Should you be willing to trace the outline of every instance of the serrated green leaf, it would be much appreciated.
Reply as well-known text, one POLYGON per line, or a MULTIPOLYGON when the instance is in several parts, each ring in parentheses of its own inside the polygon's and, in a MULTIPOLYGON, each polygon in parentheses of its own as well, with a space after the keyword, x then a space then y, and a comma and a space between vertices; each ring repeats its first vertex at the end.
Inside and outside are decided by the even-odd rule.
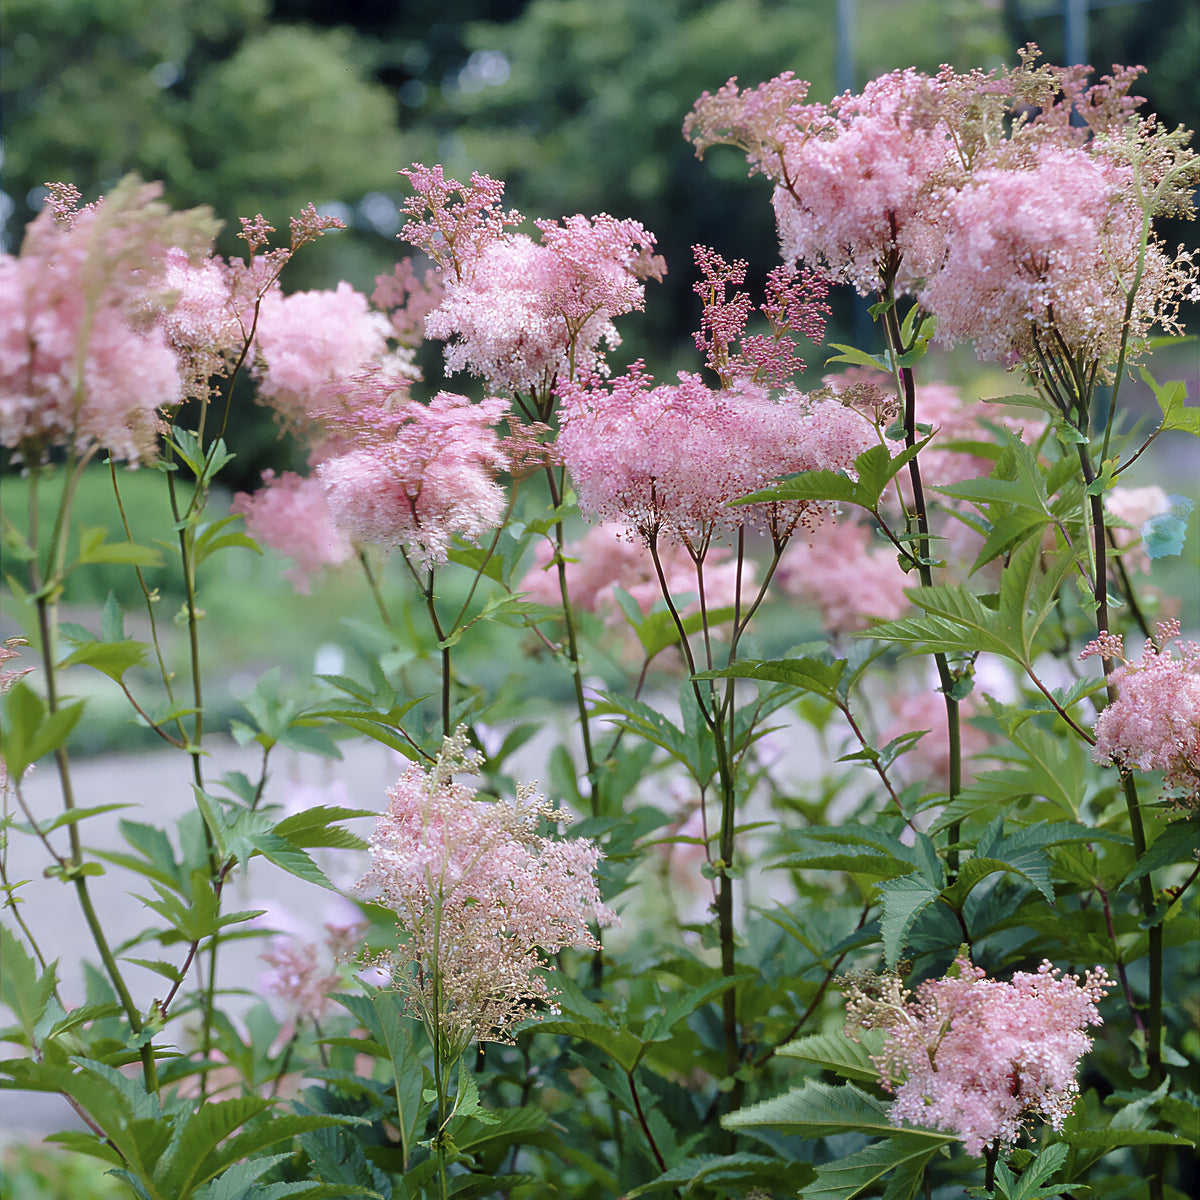
MULTIPOLYGON (((897 1132, 887 1117, 887 1107, 852 1084, 832 1085, 808 1079, 803 1085, 779 1096, 742 1109, 722 1118, 721 1122, 726 1128, 765 1127, 806 1138, 819 1138, 852 1132, 863 1133, 874 1136, 890 1136, 897 1132)), ((932 1131, 912 1130, 905 1134, 919 1140, 941 1144, 953 1139, 932 1131)))
POLYGON ((894 966, 901 957, 907 935, 918 917, 927 907, 938 899, 941 889, 919 871, 882 881, 878 886, 883 909, 881 928, 887 966, 894 966))
POLYGON ((813 1063, 825 1070, 831 1071, 853 1082, 877 1083, 880 1073, 871 1060, 871 1055, 880 1053, 884 1039, 882 1032, 877 1030, 862 1030, 855 1041, 840 1033, 810 1035, 788 1042, 776 1051, 779 1056, 813 1063))
POLYGON ((846 1158, 820 1165, 817 1169, 816 1178, 799 1193, 802 1200, 851 1200, 877 1181, 894 1172, 901 1177, 900 1186, 887 1192, 888 1200, 908 1200, 920 1185, 922 1174, 928 1162, 942 1147, 955 1139, 940 1134, 917 1138, 907 1131, 867 1146, 846 1158))
POLYGON ((35 1045, 34 1034, 57 985, 57 962, 53 963, 43 972, 6 925, 0 925, 0 999, 16 1016, 30 1046, 35 1045))
POLYGON ((84 702, 80 701, 61 707, 57 712, 49 712, 43 700, 25 680, 21 679, 12 684, 2 699, 3 720, 0 724, 0 749, 10 778, 19 781, 32 763, 63 746, 83 714, 84 702))
POLYGON ((419 1133, 430 1106, 423 1100, 424 1069, 413 1045, 407 1018, 403 1011, 403 1000, 397 993, 385 991, 373 997, 371 1003, 374 1017, 391 1059, 404 1166, 406 1171, 419 1133))

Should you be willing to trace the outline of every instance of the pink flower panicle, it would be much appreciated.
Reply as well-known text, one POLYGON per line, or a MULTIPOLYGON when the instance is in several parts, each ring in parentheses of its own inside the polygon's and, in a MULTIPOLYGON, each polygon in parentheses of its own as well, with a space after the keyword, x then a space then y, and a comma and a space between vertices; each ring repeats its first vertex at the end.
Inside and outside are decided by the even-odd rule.
POLYGON ((257 540, 290 557, 295 565, 284 572, 300 594, 309 594, 312 578, 328 565, 337 566, 348 560, 353 552, 347 538, 334 523, 325 495, 325 485, 317 477, 303 478, 290 472, 276 477, 273 471, 265 471, 263 477, 263 487, 252 495, 241 493, 235 496, 232 509, 244 515, 247 528, 257 540))
POLYGON ((1162 771, 1165 786, 1179 805, 1191 810, 1200 809, 1200 644, 1181 641, 1179 621, 1171 620, 1158 624, 1156 637, 1147 642, 1139 661, 1126 659, 1122 639, 1111 634, 1096 639, 1085 648, 1080 658, 1096 655, 1122 663, 1109 674, 1109 683, 1117 687, 1119 696, 1102 710, 1095 724, 1094 761, 1127 770, 1162 771), (1170 647, 1174 640, 1179 656, 1170 647))
POLYGON ((593 877, 601 852, 586 839, 563 840, 538 833, 540 825, 562 822, 564 814, 528 788, 519 788, 514 802, 481 799, 475 788, 457 778, 476 769, 462 730, 447 740, 432 767, 411 766, 389 792, 389 802, 370 841, 372 864, 357 889, 395 912, 402 939, 397 949, 374 960, 386 969, 432 1035, 443 1038, 453 1054, 460 1053, 472 1039, 510 1041, 512 1028, 552 998, 545 958, 570 945, 598 947, 587 923, 612 924, 617 918, 603 903, 593 877))
POLYGON ((443 302, 445 290, 441 275, 433 268, 418 276, 411 258, 405 257, 396 264, 392 274, 378 276, 371 303, 379 310, 387 313, 392 324, 392 334, 401 345, 415 349, 426 337, 426 317, 443 302))
POLYGON ((960 957, 947 977, 923 982, 911 994, 895 976, 849 978, 846 1035, 854 1040, 860 1028, 884 1029, 883 1052, 872 1057, 883 1087, 896 1095, 888 1116, 897 1127, 905 1122, 946 1131, 961 1137, 967 1152, 978 1157, 989 1144, 1012 1145, 1033 1116, 1040 1116, 1058 1130, 1071 1114, 1078 1091, 1077 1063, 1093 1044, 1085 1029, 1102 1023, 1097 1007, 1111 986, 1105 970, 1098 967, 1083 976, 1063 975, 1046 960, 1035 973, 1017 972, 1010 983, 987 978, 986 973, 960 957))
POLYGON ((786 74, 756 89, 739 93, 734 82, 698 101, 683 130, 700 152, 717 141, 736 145, 746 152, 751 174, 762 171, 776 184, 774 203, 784 260, 822 269, 864 293, 896 289, 914 293, 924 308, 938 317, 937 338, 945 344, 972 340, 984 360, 1037 363, 1039 351, 1110 365, 1125 344, 1134 355, 1143 349, 1151 326, 1177 332, 1180 302, 1196 290, 1197 266, 1192 252, 1167 253, 1152 232, 1144 245, 1145 217, 1192 216, 1200 163, 1184 130, 1162 130, 1154 117, 1139 117, 1131 87, 1141 68, 1120 68, 1089 87, 1087 67, 1038 67, 1036 48, 1028 47, 1018 68, 1001 73, 897 70, 823 106, 805 103, 807 87, 786 74), (1135 281, 1139 284, 1128 320, 1125 305, 1135 281))
POLYGON ((835 401, 814 401, 794 392, 774 401, 763 389, 745 383, 726 391, 712 391, 695 375, 680 373, 678 385, 653 386, 653 379, 637 364, 607 387, 597 381, 560 389, 564 415, 557 449, 569 469, 583 508, 606 520, 617 521, 649 543, 660 534, 694 548, 706 545, 715 530, 728 530, 752 523, 764 525, 780 545, 814 509, 806 504, 764 504, 730 507, 730 503, 789 473, 818 468, 847 470, 870 443, 870 428, 859 414, 835 401))
POLYGON ((330 392, 385 359, 391 326, 384 314, 371 310, 366 298, 343 280, 334 291, 308 291, 284 295, 276 286, 262 296, 255 336, 260 398, 269 403, 285 427, 304 428, 311 425, 329 404, 330 392))
POLYGON ((502 523, 506 504, 505 493, 494 477, 509 466, 494 427, 508 412, 508 403, 495 397, 476 403, 443 391, 426 406, 413 400, 389 410, 357 413, 366 445, 322 462, 317 469, 335 522, 353 542, 407 548, 420 564, 445 563, 453 535, 475 538, 502 523))
POLYGON ((745 280, 746 262, 740 259, 730 264, 709 248, 697 244, 692 251, 703 278, 692 287, 703 303, 700 330, 694 335, 697 348, 705 353, 705 362, 727 388, 740 379, 778 389, 805 367, 804 361, 796 353, 796 344, 790 333, 798 333, 817 344, 823 339, 828 308, 828 283, 810 271, 796 272, 786 267, 775 268, 768 276, 765 301, 758 309, 767 318, 770 334, 747 334, 746 328, 753 306, 748 294, 737 289, 727 296, 727 288, 738 288, 745 280))
POLYGON ((456 276, 447 275, 445 300, 425 318, 428 335, 448 340, 446 362, 448 371, 467 370, 484 378, 492 389, 510 394, 534 393, 543 401, 549 398, 556 379, 605 370, 601 342, 612 348, 620 341, 612 319, 644 306, 644 279, 661 278, 666 266, 653 252, 654 238, 637 221, 620 221, 601 213, 592 219, 577 214, 561 224, 539 220, 540 243, 520 234, 501 235, 485 243, 471 259, 460 258, 456 276))
POLYGON ((183 398, 178 360, 161 322, 171 294, 164 281, 172 254, 198 261, 207 252, 217 226, 206 209, 173 214, 159 199, 161 188, 129 177, 100 201, 76 211, 78 193, 68 186, 51 193, 55 200, 28 227, 19 257, 0 255, 0 287, 6 300, 0 313, 0 444, 15 449, 28 462, 40 461, 51 446, 68 444, 79 454, 99 446, 132 463, 155 455, 161 408, 173 406, 183 398))
POLYGON ((250 253, 254 255, 260 248, 269 243, 271 233, 275 231, 273 226, 269 224, 261 213, 252 218, 240 217, 241 232, 237 236, 246 242, 250 253))
POLYGON ((477 259, 487 245, 503 238, 505 229, 519 224, 523 217, 515 210, 505 210, 501 207, 504 183, 474 172, 468 185, 446 178, 440 164, 430 167, 415 163, 401 172, 413 187, 413 195, 405 200, 402 211, 408 219, 400 236, 426 253, 451 280, 459 280, 470 263, 477 259))
POLYGON ((336 216, 320 214, 311 202, 301 212, 300 216, 290 218, 289 224, 290 238, 290 247, 293 252, 302 246, 315 241, 325 233, 346 228, 346 223, 336 216))

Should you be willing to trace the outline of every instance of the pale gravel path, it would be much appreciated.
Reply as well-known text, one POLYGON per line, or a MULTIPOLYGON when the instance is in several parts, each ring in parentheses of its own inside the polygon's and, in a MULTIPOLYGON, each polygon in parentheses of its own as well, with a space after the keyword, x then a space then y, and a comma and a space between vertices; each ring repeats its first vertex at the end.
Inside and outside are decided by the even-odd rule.
MULTIPOLYGON (((107 849, 126 848, 117 826, 121 818, 167 827, 174 837, 173 822, 193 806, 189 760, 175 751, 100 756, 72 762, 72 779, 79 806, 124 802, 128 808, 92 817, 80 826, 85 846, 107 849)), ((48 959, 57 958, 61 997, 68 1008, 84 1002, 82 961, 99 962, 73 888, 43 875, 48 858, 37 840, 15 833, 10 838, 9 878, 29 880, 20 890, 22 915, 48 959)), ((359 741, 343 745, 344 761, 338 762, 276 752, 264 800, 282 804, 295 783, 318 785, 334 778, 346 787, 343 799, 349 806, 379 811, 401 768, 395 754, 377 743, 359 741)), ((234 880, 223 906, 226 910, 263 907, 264 899, 279 905, 291 917, 319 928, 329 892, 293 877, 260 858, 234 880)), ((104 876, 90 879, 88 888, 110 942, 117 943, 148 925, 154 917, 132 893, 153 894, 145 878, 111 865, 104 876)), ((77 1119, 60 1096, 4 1090, 0 1091, 0 1144, 36 1140, 57 1129, 78 1126, 77 1119)), ((258 960, 262 942, 242 939, 223 947, 217 983, 254 989, 264 967, 258 960)), ((43 818, 61 811, 58 776, 52 759, 43 761, 27 778, 21 789, 34 815, 43 818)), ((261 753, 212 739, 210 767, 216 774, 238 769, 256 778, 261 753)), ((170 988, 165 978, 129 964, 124 971, 135 1000, 143 1011, 170 988)), ((181 948, 148 944, 130 952, 136 957, 182 960, 181 948)), ((360 865, 356 856, 345 854, 339 868, 348 879, 360 865)), ((350 824, 361 836, 369 833, 372 821, 364 818, 350 824)), ((60 853, 66 849, 65 830, 51 836, 60 853)), ((317 853, 323 867, 333 874, 340 865, 317 853)), ((4 924, 13 929, 11 913, 3 915, 4 924)), ((9 1024, 8 1010, 2 1010, 3 1024, 9 1024)), ((15 1048, 4 1046, 4 1058, 15 1048)))

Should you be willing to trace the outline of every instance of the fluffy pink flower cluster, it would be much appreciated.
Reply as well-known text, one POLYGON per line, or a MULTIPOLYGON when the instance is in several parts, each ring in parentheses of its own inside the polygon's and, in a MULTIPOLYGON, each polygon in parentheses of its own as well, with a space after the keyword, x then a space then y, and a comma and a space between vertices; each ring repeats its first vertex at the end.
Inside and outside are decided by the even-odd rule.
POLYGON ((160 319, 173 300, 167 263, 204 255, 217 226, 205 209, 174 214, 158 199, 162 188, 129 178, 98 203, 76 210, 78 192, 60 185, 27 231, 20 256, 0 255, 0 286, 6 299, 0 314, 0 444, 18 450, 26 462, 40 461, 49 446, 68 444, 80 453, 100 445, 114 455, 134 462, 155 455, 160 408, 178 403, 186 394, 170 332, 160 319))
POLYGON ((1076 1075, 1079 1060, 1093 1044, 1085 1029, 1102 1023, 1097 1007, 1111 986, 1103 968, 1088 971, 1082 980, 1072 975, 1063 976, 1046 960, 1035 973, 1017 972, 1010 983, 989 979, 984 971, 959 958, 951 975, 922 983, 910 994, 895 976, 849 980, 847 1035, 853 1039, 860 1028, 883 1028, 886 1040, 881 1054, 872 1058, 884 1088, 896 1094, 888 1116, 895 1125, 905 1122, 948 1131, 962 1138, 967 1153, 978 1156, 989 1143, 1013 1144, 1029 1119, 1038 1114, 1058 1130, 1071 1113, 1078 1090, 1076 1075))
POLYGON ((938 317, 937 338, 948 343, 973 340, 982 359, 1037 362, 1039 350, 1102 365, 1114 362, 1126 331, 1135 350, 1154 322, 1173 332, 1180 299, 1194 290, 1196 270, 1188 253, 1171 258, 1153 238, 1143 244, 1144 217, 1191 214, 1199 166, 1182 133, 1162 131, 1152 118, 1138 119, 1130 91, 1137 69, 1120 69, 1088 90, 1085 68, 1036 67, 1032 50, 1017 69, 999 74, 896 71, 825 105, 805 104, 807 86, 788 75, 741 93, 732 79, 715 95, 704 93, 683 128, 701 152, 717 142, 736 145, 775 183, 774 202, 784 259, 826 269, 864 294, 897 286, 915 292, 924 308, 938 317), (1137 280, 1140 284, 1128 319, 1125 303, 1137 280), (1071 123, 1072 112, 1083 114, 1084 130, 1071 123))
MULTIPOLYGON (((1141 208, 1133 201, 1133 175, 1131 169, 1078 148, 1045 145, 1031 163, 978 170, 937 216, 944 242, 944 259, 918 293, 923 306, 939 316, 935 339, 947 346, 972 339, 980 359, 1012 362, 1035 359, 1039 346, 1062 344, 1085 361, 1112 362, 1117 358, 1125 322, 1126 292, 1137 272, 1142 220, 1141 208)), ((1129 317, 1129 332, 1136 343, 1160 314, 1162 297, 1169 292, 1170 263, 1160 247, 1152 242, 1146 249, 1146 278, 1129 317)))
POLYGON ((611 347, 620 342, 612 318, 643 307, 645 278, 661 278, 666 266, 653 252, 655 239, 637 221, 575 215, 561 223, 537 221, 541 241, 507 231, 521 216, 499 209, 503 185, 484 176, 473 176, 469 188, 443 177, 441 168, 414 167, 405 172, 417 193, 404 205, 410 219, 403 236, 428 252, 444 273, 445 299, 425 317, 427 334, 447 340, 446 361, 449 371, 466 370, 483 377, 491 388, 514 395, 533 393, 545 404, 556 380, 603 369, 602 342, 611 347))
POLYGON ((508 460, 493 426, 508 412, 508 403, 495 397, 476 403, 443 391, 427 405, 411 401, 392 409, 360 410, 350 422, 362 434, 361 448, 323 461, 317 468, 335 524, 355 543, 406 546, 421 563, 445 562, 452 536, 477 537, 502 523, 506 504, 505 492, 495 480, 496 473, 507 469, 508 460))
POLYGON ((318 418, 332 403, 338 388, 384 361, 392 328, 387 316, 370 308, 367 299, 343 280, 334 291, 311 291, 284 295, 277 287, 267 292, 261 300, 255 337, 260 398, 270 403, 284 425, 302 427, 318 418))
POLYGON ((508 1040, 513 1027, 554 994, 542 973, 544 957, 572 945, 597 947, 587 923, 613 924, 617 917, 603 904, 593 876, 601 852, 586 839, 559 840, 537 832, 544 822, 562 822, 564 814, 524 787, 513 802, 487 800, 455 776, 473 769, 462 730, 446 743, 431 769, 411 766, 389 792, 389 806, 378 821, 370 843, 372 865, 357 887, 374 901, 395 911, 402 940, 397 950, 379 958, 433 1037, 440 1036, 453 1058, 473 1039, 508 1040))
POLYGON ((1136 769, 1163 772, 1165 784, 1185 807, 1200 810, 1200 644, 1180 641, 1180 624, 1175 620, 1159 623, 1157 637, 1148 641, 1138 661, 1125 659, 1122 639, 1111 635, 1090 642, 1079 657, 1101 656, 1122 662, 1108 678, 1118 688, 1118 697, 1103 709, 1096 721, 1093 756, 1096 762, 1114 764, 1124 771, 1136 769), (1171 648, 1173 639, 1178 647, 1178 658, 1171 648))
MULTIPOLYGON (((580 541, 564 547, 568 591, 573 608, 597 613, 613 623, 621 618, 615 595, 616 588, 628 592, 645 615, 663 595, 654 562, 643 541, 632 538, 620 524, 603 523, 590 530, 580 541)), ((738 582, 737 562, 718 549, 707 556, 703 572, 706 609, 710 611, 736 603, 738 582)), ((539 602, 558 607, 562 603, 557 574, 551 567, 555 547, 548 540, 537 547, 534 564, 518 584, 518 590, 539 602)), ((659 559, 670 595, 680 599, 698 594, 698 584, 695 561, 683 546, 669 545, 660 548, 659 559)), ((753 596, 754 563, 744 563, 741 572, 742 599, 747 602, 753 596)), ((684 613, 698 609, 699 599, 681 606, 684 613)))
POLYGON ((572 477, 582 506, 604 519, 619 522, 648 542, 661 534, 697 549, 706 545, 715 530, 736 528, 752 522, 765 525, 781 545, 809 511, 807 506, 770 504, 729 507, 731 502, 786 474, 818 468, 847 470, 872 441, 872 430, 857 412, 835 401, 814 401, 794 392, 776 400, 752 384, 721 392, 708 389, 697 376, 681 373, 678 384, 654 387, 652 378, 638 364, 611 384, 566 385, 560 389, 563 417, 557 448, 572 477))
POLYGON ((899 566, 895 549, 889 545, 873 544, 869 527, 849 520, 825 520, 800 538, 794 539, 780 560, 774 579, 784 592, 819 610, 826 630, 833 635, 866 629, 873 619, 894 620, 909 606, 903 589, 913 583, 899 566))
POLYGON ((337 566, 351 558, 352 549, 344 533, 335 525, 325 494, 325 485, 316 477, 303 477, 289 472, 277 477, 274 472, 265 471, 262 488, 253 494, 239 493, 234 500, 233 511, 243 514, 247 528, 257 540, 292 558, 295 565, 283 573, 301 594, 309 594, 311 579, 326 566, 337 566))

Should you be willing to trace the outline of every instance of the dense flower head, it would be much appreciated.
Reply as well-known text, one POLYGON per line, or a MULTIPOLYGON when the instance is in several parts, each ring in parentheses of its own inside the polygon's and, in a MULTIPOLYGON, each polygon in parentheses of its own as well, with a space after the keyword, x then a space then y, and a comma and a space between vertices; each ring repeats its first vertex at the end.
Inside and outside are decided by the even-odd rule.
POLYGON ((851 520, 826 519, 802 535, 794 538, 780 560, 774 580, 784 592, 819 610, 826 631, 834 635, 867 629, 873 620, 894 620, 909 606, 903 591, 911 582, 899 565, 895 548, 882 543, 873 544, 869 527, 851 520))
POLYGON ((391 326, 386 316, 370 309, 367 299, 343 280, 334 291, 309 291, 285 295, 275 287, 262 296, 255 336, 260 397, 269 403, 284 425, 302 426, 314 420, 328 403, 331 389, 384 360, 391 326))
POLYGON ((360 448, 325 460, 317 467, 335 523, 353 542, 405 547, 422 563, 445 562, 452 537, 457 534, 473 539, 502 523, 506 503, 504 490, 494 478, 509 465, 494 426, 509 411, 506 401, 492 398, 476 404, 463 397, 441 392, 427 405, 412 400, 389 410, 362 410, 355 416, 361 436, 360 448))
POLYGON ((962 1138, 967 1153, 978 1156, 991 1143, 1011 1146, 1032 1116, 1040 1116, 1058 1130, 1070 1115, 1079 1089, 1076 1074, 1079 1060, 1093 1044, 1085 1029, 1102 1023, 1097 1006, 1111 986, 1105 971, 1098 967, 1083 976, 1063 975, 1046 960, 1035 973, 1017 972, 1009 983, 988 978, 985 972, 960 958, 946 978, 925 981, 910 994, 895 976, 849 979, 847 1035, 853 1039, 860 1028, 878 1028, 886 1032, 882 1053, 872 1057, 883 1087, 896 1095, 888 1116, 895 1126, 906 1122, 947 1131, 962 1138))
MULTIPOLYGON (((830 105, 836 120, 824 135, 802 137, 784 152, 782 173, 773 200, 784 259, 822 267, 866 294, 877 289, 895 260, 910 255, 915 236, 910 228, 924 220, 926 194, 937 178, 960 169, 956 145, 944 123, 921 120, 929 104, 921 104, 934 82, 910 68, 885 75, 867 85, 859 96, 843 96, 830 105)), ((920 272, 923 264, 908 262, 908 273, 920 272)))
POLYGON ((519 788, 514 802, 484 799, 460 776, 474 769, 463 731, 446 740, 436 762, 428 769, 413 764, 389 792, 389 806, 379 819, 369 845, 373 864, 358 884, 359 890, 396 913, 401 944, 380 960, 432 1034, 459 1053, 472 1039, 509 1040, 511 1029, 553 994, 540 970, 547 956, 571 945, 597 947, 588 923, 612 924, 617 918, 602 902, 593 874, 601 854, 591 841, 544 836, 539 828, 563 821, 563 814, 530 789, 519 788))
POLYGON ((1188 131, 1160 129, 1154 117, 1139 117, 1131 86, 1141 68, 1121 68, 1089 85, 1089 68, 1038 66, 1036 47, 1026 47, 1019 67, 997 73, 895 71, 824 105, 806 103, 807 87, 788 74, 741 93, 733 79, 715 95, 703 94, 683 130, 701 152, 714 143, 731 143, 746 152, 751 173, 764 172, 775 184, 774 203, 784 259, 827 270, 861 292, 909 290, 939 319, 937 335, 942 342, 974 341, 981 359, 1037 364, 1039 350, 1104 366, 1115 361, 1128 333, 1127 355, 1141 351, 1151 324, 1176 333, 1180 301, 1196 292, 1196 264, 1187 250, 1171 256, 1146 229, 1149 217, 1192 216, 1200 159, 1188 146, 1188 131), (1126 319, 1126 300, 1136 288, 1132 311, 1126 319))
POLYGON ((1123 771, 1137 769, 1163 772, 1166 785, 1185 808, 1200 809, 1200 644, 1180 640, 1177 620, 1159 623, 1156 637, 1147 642, 1139 660, 1131 661, 1124 657, 1123 640, 1111 634, 1087 644, 1080 658, 1099 656, 1122 663, 1109 674, 1109 682, 1118 688, 1117 699, 1108 704, 1096 719, 1094 761, 1115 764, 1123 771))
POLYGON ((775 538, 784 540, 811 509, 802 505, 763 504, 729 507, 731 502, 786 474, 817 468, 848 469, 870 442, 870 427, 859 414, 835 401, 813 402, 796 393, 773 400, 764 389, 749 385, 714 392, 695 375, 680 373, 678 385, 655 386, 637 363, 631 371, 608 385, 566 386, 560 392, 564 415, 557 449, 570 472, 583 507, 606 520, 619 522, 649 542, 661 534, 694 547, 706 544, 715 529, 733 529, 751 522, 766 525, 775 538))
POLYGON ((457 276, 447 276, 444 301, 425 318, 427 334, 448 340, 446 360, 448 371, 467 370, 483 377, 494 390, 515 394, 534 392, 546 397, 557 379, 604 369, 602 342, 611 348, 620 342, 612 318, 643 307, 645 278, 661 278, 665 267, 653 253, 654 239, 637 221, 621 221, 602 214, 591 219, 577 214, 561 224, 539 220, 540 242, 518 233, 487 241, 472 258, 461 260, 457 276))
POLYGON ((176 248, 168 252, 163 286, 176 298, 163 320, 163 327, 169 343, 178 356, 186 395, 206 399, 210 394, 212 377, 225 374, 231 359, 243 346, 248 334, 231 292, 228 270, 220 260, 211 257, 192 264, 184 252, 176 248))
POLYGON ((328 565, 336 566, 348 560, 352 552, 345 534, 335 525, 325 495, 325 484, 318 478, 301 476, 288 472, 278 476, 270 470, 263 473, 263 487, 253 494, 240 493, 234 497, 233 511, 243 514, 248 530, 257 540, 290 557, 295 565, 284 572, 284 577, 290 580, 300 594, 309 594, 311 578, 328 565))
POLYGON ((178 360, 161 320, 175 298, 165 281, 169 259, 178 255, 196 261, 206 252, 217 227, 205 209, 173 214, 158 198, 162 188, 129 178, 100 201, 77 210, 75 189, 52 191, 53 201, 28 227, 19 257, 0 255, 0 286, 5 298, 0 321, 0 444, 18 450, 27 461, 39 461, 51 445, 69 445, 79 453, 100 445, 114 455, 135 462, 154 455, 159 424, 158 410, 184 399, 178 360))
MULTIPOLYGON (((1132 171, 1081 149, 1046 144, 1029 166, 981 169, 946 205, 941 215, 946 257, 919 293, 922 304, 938 316, 936 339, 945 344, 973 339, 979 358, 1009 363, 1035 359, 1039 347, 1061 343, 1069 356, 1106 362, 1116 359, 1125 323, 1126 296, 1138 266, 1142 213, 1131 193, 1132 171)), ((1155 320, 1163 318, 1171 266, 1160 247, 1153 242, 1146 248, 1145 279, 1130 316, 1130 331, 1136 343, 1155 320)))

